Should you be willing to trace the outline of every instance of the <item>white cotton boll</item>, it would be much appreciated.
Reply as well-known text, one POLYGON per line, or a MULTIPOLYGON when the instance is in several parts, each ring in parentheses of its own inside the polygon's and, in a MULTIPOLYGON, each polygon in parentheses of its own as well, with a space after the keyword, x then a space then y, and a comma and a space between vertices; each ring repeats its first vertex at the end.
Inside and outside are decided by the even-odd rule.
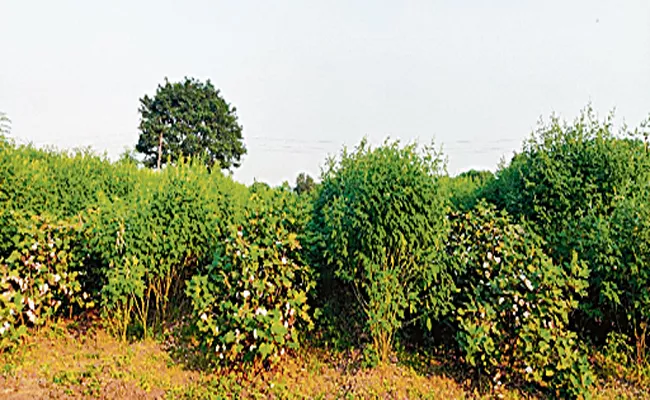
POLYGON ((207 319, 207 315, 206 313, 202 313, 200 317, 200 318, 202 321, 206 321, 207 319))
POLYGON ((250 292, 248 290, 244 290, 242 293, 242 295, 244 298, 248 298, 250 296, 250 292))
POLYGON ((287 264, 287 259, 286 257, 282 257, 282 264, 287 264))
POLYGON ((527 366, 525 370, 525 371, 527 374, 531 374, 533 371, 533 369, 529 366, 527 366))
POLYGON ((39 286, 39 290, 41 294, 45 294, 48 290, 49 289, 49 285, 46 283, 43 284, 39 286))
POLYGON ((525 280, 525 284, 529 291, 533 291, 533 287, 531 281, 527 279, 525 280))
POLYGON ((27 313, 28 318, 30 322, 35 323, 36 321, 36 315, 30 310, 28 310, 27 313))
POLYGON ((258 307, 256 310, 255 314, 258 315, 266 316, 267 315, 267 311, 266 309, 262 307, 258 307))
POLYGON ((38 243, 36 242, 31 246, 31 250, 34 251, 36 251, 38 247, 38 243))
POLYGON ((499 305, 500 305, 504 302, 504 298, 502 297, 500 297, 498 301, 499 305))
POLYGON ((258 340, 257 339, 258 337, 257 333, 257 330, 255 329, 254 328, 253 335, 254 339, 258 340))

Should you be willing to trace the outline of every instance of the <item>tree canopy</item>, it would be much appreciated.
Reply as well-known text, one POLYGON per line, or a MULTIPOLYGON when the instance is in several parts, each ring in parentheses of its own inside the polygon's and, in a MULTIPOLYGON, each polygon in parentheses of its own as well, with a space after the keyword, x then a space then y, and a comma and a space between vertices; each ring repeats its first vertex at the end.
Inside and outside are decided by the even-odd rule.
POLYGON ((164 85, 159 85, 154 97, 145 96, 140 99, 140 137, 135 149, 145 155, 144 164, 150 167, 160 167, 168 161, 174 162, 181 157, 202 157, 209 167, 217 166, 222 169, 228 169, 240 166, 240 158, 247 152, 242 140, 242 127, 239 123, 235 107, 227 102, 209 80, 204 83, 192 78, 185 78, 184 82, 170 83, 166 78, 164 85))
POLYGON ((316 184, 314 180, 309 174, 305 173, 301 173, 297 176, 294 191, 298 194, 307 194, 313 191, 316 186, 316 184))

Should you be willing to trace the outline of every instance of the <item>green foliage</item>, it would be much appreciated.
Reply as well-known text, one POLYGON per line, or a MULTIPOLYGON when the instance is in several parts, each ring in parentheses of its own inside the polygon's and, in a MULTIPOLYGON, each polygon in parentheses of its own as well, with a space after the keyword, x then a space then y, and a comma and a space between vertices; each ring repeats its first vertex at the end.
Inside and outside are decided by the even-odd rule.
POLYGON ((72 312, 73 307, 93 307, 88 295, 82 288, 79 277, 84 274, 83 259, 79 242, 80 223, 55 222, 49 218, 36 216, 27 218, 13 212, 15 226, 14 235, 10 238, 13 250, 7 257, 0 257, 0 349, 11 347, 16 344, 27 331, 27 327, 40 326, 57 315, 60 310, 66 309, 72 312))
POLYGON ((138 321, 146 337, 149 325, 158 326, 171 317, 170 312, 177 311, 184 301, 185 280, 198 273, 210 262, 216 244, 221 238, 231 216, 228 208, 236 206, 227 194, 221 191, 221 182, 230 179, 224 177, 218 172, 210 173, 203 165, 182 162, 176 166, 170 166, 159 172, 145 170, 141 172, 140 185, 129 198, 102 201, 97 209, 89 212, 87 218, 92 229, 88 239, 89 250, 102 273, 96 280, 101 291, 103 312, 115 321, 115 330, 124 333, 130 320, 138 321))
POLYGON ((494 179, 494 174, 489 171, 484 171, 470 170, 453 177, 445 177, 445 183, 449 190, 451 202, 457 210, 469 210, 475 205, 481 196, 483 191, 494 179))
POLYGON ((219 364, 233 366, 245 362, 277 362, 288 351, 299 346, 299 335, 312 327, 311 313, 307 301, 315 285, 310 267, 304 263, 297 232, 302 230, 306 215, 305 205, 286 187, 274 190, 257 188, 252 194, 244 209, 244 220, 241 226, 233 226, 223 246, 218 249, 214 261, 204 274, 194 276, 187 287, 187 294, 192 300, 194 320, 207 358, 219 364))
POLYGON ((451 280, 441 259, 447 227, 445 222, 446 198, 438 182, 442 165, 439 154, 427 148, 420 152, 415 144, 402 147, 396 142, 388 142, 374 150, 364 141, 352 152, 343 151, 338 161, 331 160, 323 175, 314 208, 313 222, 310 226, 313 258, 325 281, 325 287, 345 286, 348 290, 347 297, 331 300, 346 301, 353 299, 362 310, 365 327, 382 362, 387 360, 396 332, 407 323, 419 319, 430 327, 431 320, 447 310, 447 302, 451 289, 451 280))
POLYGON ((235 108, 225 101, 209 80, 204 83, 194 79, 186 78, 184 82, 170 83, 166 78, 163 86, 159 85, 153 98, 146 95, 140 100, 141 105, 139 110, 141 115, 140 129, 141 133, 135 150, 145 155, 144 164, 150 167, 161 166, 168 161, 175 162, 182 157, 198 157, 204 159, 209 167, 216 164, 217 168, 226 169, 239 166, 239 159, 247 152, 242 140, 242 128, 238 121, 235 108))
POLYGON ((294 190, 298 195, 304 194, 308 194, 312 192, 316 188, 316 184, 313 178, 309 175, 305 173, 301 173, 297 176, 294 190))
POLYGON ((497 178, 485 193, 488 199, 517 217, 526 219, 532 228, 546 240, 548 252, 559 262, 568 262, 575 252, 590 267, 589 296, 580 306, 584 313, 576 323, 587 338, 600 341, 612 330, 637 338, 639 346, 644 347, 650 311, 648 304, 648 273, 645 267, 648 259, 647 234, 648 212, 647 199, 650 165, 646 144, 641 140, 639 131, 614 134, 612 126, 612 115, 600 122, 588 108, 573 124, 563 123, 554 116, 548 124, 541 124, 537 131, 524 145, 523 151, 515 156, 508 166, 502 167, 497 173, 497 178))
POLYGON ((598 297, 585 307, 598 323, 634 339, 636 350, 636 359, 640 364, 649 360, 646 344, 650 336, 650 268, 650 205, 647 201, 650 197, 650 187, 646 185, 637 191, 630 193, 614 207, 610 216, 592 215, 586 217, 583 226, 589 227, 577 247, 585 259, 590 260, 593 266, 591 282, 598 297))
POLYGON ((38 150, 31 146, 15 146, 9 142, 0 153, 0 202, 8 209, 21 210, 31 215, 49 214, 58 218, 66 218, 74 216, 84 210, 97 204, 101 196, 118 197, 125 197, 132 191, 137 181, 138 170, 133 165, 113 165, 104 157, 97 156, 87 149, 68 152, 58 152, 52 149, 38 150))
POLYGON ((579 304, 572 294, 585 295, 587 269, 575 257, 565 265, 557 265, 543 252, 544 244, 538 236, 511 222, 508 216, 480 202, 475 209, 466 213, 451 214, 451 233, 449 237, 449 251, 457 265, 456 285, 459 293, 455 296, 458 329, 457 338, 466 360, 471 365, 492 376, 497 388, 501 385, 501 380, 508 381, 519 379, 559 391, 564 396, 576 397, 585 393, 594 380, 585 354, 580 350, 576 334, 568 330, 569 314, 579 304))
POLYGON ((140 264, 137 257, 125 257, 121 262, 106 271, 105 284, 102 288, 102 311, 107 327, 111 333, 126 341, 128 329, 132 326, 132 320, 135 319, 145 331, 146 336, 146 330, 151 293, 146 293, 146 271, 143 264, 140 264))

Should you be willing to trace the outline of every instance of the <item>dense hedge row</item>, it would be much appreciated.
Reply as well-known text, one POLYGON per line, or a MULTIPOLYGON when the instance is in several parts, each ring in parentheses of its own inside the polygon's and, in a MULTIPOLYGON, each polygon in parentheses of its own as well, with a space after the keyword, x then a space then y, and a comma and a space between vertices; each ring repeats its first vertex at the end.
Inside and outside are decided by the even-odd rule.
POLYGON ((555 119, 541 125, 510 163, 502 165, 496 173, 472 172, 452 178, 445 175, 441 154, 431 148, 388 142, 374 149, 364 142, 327 163, 315 192, 299 195, 285 186, 273 189, 259 182, 247 188, 196 163, 182 161, 159 172, 143 169, 128 160, 112 163, 87 151, 64 153, 0 141, 0 344, 6 350, 20 342, 27 329, 44 324, 52 318, 97 309, 109 329, 123 338, 148 336, 184 315, 189 317, 197 342, 213 366, 267 365, 289 355, 315 326, 322 340, 363 346, 369 364, 388 361, 397 341, 451 347, 468 366, 492 380, 497 391, 506 383, 526 383, 560 397, 582 397, 595 379, 588 356, 595 346, 622 341, 635 349, 636 362, 645 364, 650 314, 650 156, 638 132, 613 133, 610 119, 598 121, 589 110, 571 125, 555 119))

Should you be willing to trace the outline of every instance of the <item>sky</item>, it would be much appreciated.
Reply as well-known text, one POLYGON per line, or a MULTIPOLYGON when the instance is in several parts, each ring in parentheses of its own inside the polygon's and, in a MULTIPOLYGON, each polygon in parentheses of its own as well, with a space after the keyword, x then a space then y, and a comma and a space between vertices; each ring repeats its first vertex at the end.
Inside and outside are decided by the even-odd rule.
POLYGON ((139 97, 153 95, 159 82, 181 80, 186 76, 211 81, 236 108, 248 153, 233 177, 242 182, 264 181, 274 185, 294 180, 301 171, 317 177, 327 156, 337 154, 344 146, 353 147, 364 137, 377 145, 387 138, 441 145, 451 174, 474 168, 494 170, 502 158, 509 159, 542 118, 554 112, 571 121, 589 102, 602 116, 614 108, 619 121, 635 126, 650 113, 650 0, 378 1, 345 0, 311 1, 205 1, 124 0, 102 1, 0 0, 0 109, 12 119, 11 135, 20 143, 31 142, 38 146, 53 145, 63 149, 88 146, 114 159, 138 141, 139 97))

